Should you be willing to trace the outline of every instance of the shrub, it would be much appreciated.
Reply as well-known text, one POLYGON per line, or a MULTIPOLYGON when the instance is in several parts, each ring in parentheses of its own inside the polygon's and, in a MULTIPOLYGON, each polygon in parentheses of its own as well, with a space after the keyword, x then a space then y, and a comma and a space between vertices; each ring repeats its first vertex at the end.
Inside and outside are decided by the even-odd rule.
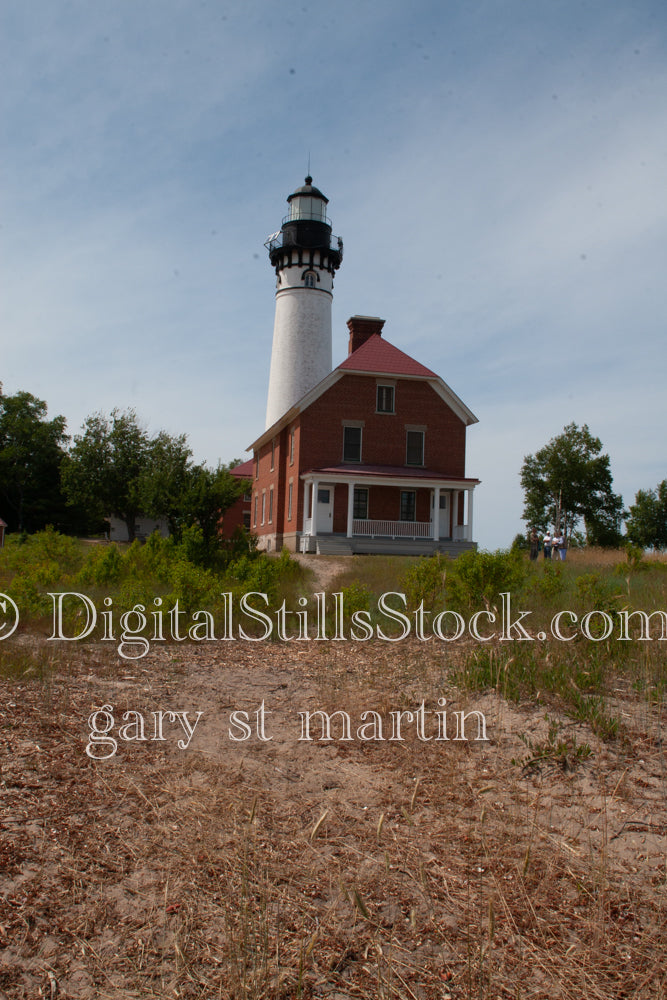
POLYGON ((361 583, 353 583, 348 586, 342 587, 340 592, 342 595, 345 619, 349 621, 353 614, 358 611, 366 611, 370 610, 371 594, 370 588, 366 585, 361 583))
POLYGON ((172 590, 165 602, 169 605, 174 605, 178 599, 180 609, 189 613, 213 606, 218 599, 221 590, 219 577, 211 571, 182 559, 175 562, 172 568, 171 575, 172 590))
POLYGON ((529 570, 528 565, 518 550, 498 550, 494 552, 482 551, 467 551, 450 564, 445 583, 445 592, 448 604, 453 610, 464 611, 483 606, 488 608, 498 603, 498 594, 505 592, 516 593, 523 587, 529 570))
POLYGON ((560 562, 554 563, 549 560, 544 560, 542 574, 536 577, 532 583, 532 588, 542 597, 549 600, 557 597, 562 594, 566 587, 562 566, 560 562))
POLYGON ((124 566, 123 557, 117 545, 113 544, 106 546, 95 546, 89 553, 86 563, 77 576, 76 581, 78 585, 108 586, 110 584, 116 584, 120 580, 124 566))
POLYGON ((30 535, 10 535, 2 552, 2 562, 7 569, 16 572, 23 572, 27 569, 46 564, 57 566, 59 575, 76 573, 85 561, 85 554, 82 546, 77 540, 57 533, 51 526, 43 531, 30 535))
POLYGON ((437 554, 431 557, 422 558, 407 570, 402 581, 402 590, 405 594, 409 605, 416 607, 423 601, 426 607, 432 608, 437 602, 441 602, 444 594, 447 569, 451 564, 445 555, 437 554))

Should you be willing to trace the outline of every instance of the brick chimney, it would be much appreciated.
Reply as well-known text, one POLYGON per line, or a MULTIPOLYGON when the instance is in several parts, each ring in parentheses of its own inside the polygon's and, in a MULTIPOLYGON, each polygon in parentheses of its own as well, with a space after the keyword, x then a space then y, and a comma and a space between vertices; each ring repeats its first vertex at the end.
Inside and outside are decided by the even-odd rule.
POLYGON ((363 316, 356 315, 347 320, 347 325, 350 332, 348 350, 348 356, 354 352, 374 334, 380 335, 385 322, 384 320, 377 317, 363 316))

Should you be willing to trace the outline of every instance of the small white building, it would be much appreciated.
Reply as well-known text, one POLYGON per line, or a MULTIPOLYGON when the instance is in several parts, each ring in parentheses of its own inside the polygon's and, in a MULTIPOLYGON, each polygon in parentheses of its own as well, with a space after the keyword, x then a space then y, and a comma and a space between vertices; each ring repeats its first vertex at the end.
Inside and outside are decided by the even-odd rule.
MULTIPOLYGON (((162 537, 168 537, 170 533, 166 519, 154 519, 140 515, 135 519, 135 538, 140 541, 146 541, 154 531, 158 531, 162 537)), ((108 536, 110 541, 125 542, 130 541, 125 521, 113 516, 104 518, 109 524, 108 536)))

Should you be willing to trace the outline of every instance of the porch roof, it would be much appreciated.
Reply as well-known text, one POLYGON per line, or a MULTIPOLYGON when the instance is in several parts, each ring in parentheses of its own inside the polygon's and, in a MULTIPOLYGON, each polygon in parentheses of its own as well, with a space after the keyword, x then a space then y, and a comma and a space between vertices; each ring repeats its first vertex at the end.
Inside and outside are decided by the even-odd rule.
POLYGON ((342 464, 309 470, 302 473, 301 478, 305 480, 328 479, 344 482, 396 485, 405 484, 416 486, 431 487, 435 486, 464 489, 474 487, 480 483, 480 479, 453 476, 420 467, 398 467, 378 465, 346 465, 342 464))

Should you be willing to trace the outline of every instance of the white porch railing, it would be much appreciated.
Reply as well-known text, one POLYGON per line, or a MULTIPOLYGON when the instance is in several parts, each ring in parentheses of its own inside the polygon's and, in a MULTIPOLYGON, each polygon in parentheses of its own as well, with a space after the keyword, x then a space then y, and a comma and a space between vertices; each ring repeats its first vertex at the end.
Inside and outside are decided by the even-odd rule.
POLYGON ((433 533, 433 527, 431 522, 376 520, 368 520, 354 519, 353 524, 353 534, 374 537, 409 538, 431 538, 433 533))

